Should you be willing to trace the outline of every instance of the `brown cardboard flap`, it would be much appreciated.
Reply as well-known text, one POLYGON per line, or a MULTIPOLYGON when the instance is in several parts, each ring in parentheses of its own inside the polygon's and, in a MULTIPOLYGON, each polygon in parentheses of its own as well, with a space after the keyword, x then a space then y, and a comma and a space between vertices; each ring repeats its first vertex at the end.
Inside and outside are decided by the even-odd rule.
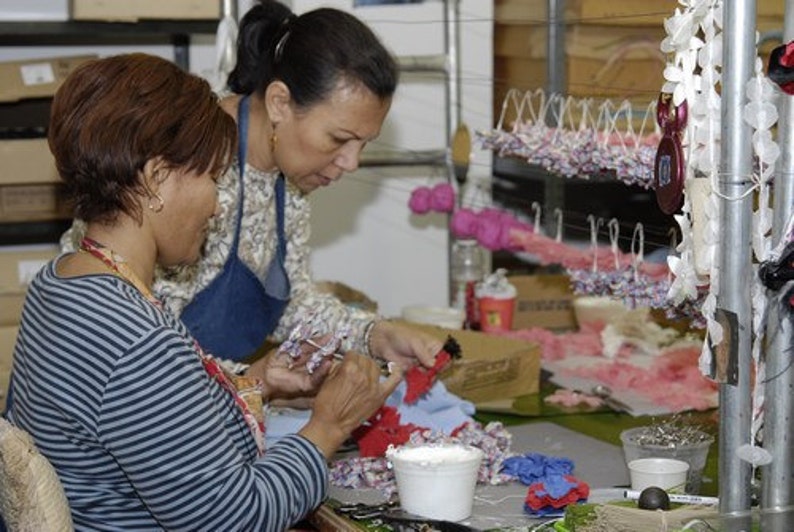
POLYGON ((442 340, 450 336, 456 339, 461 346, 462 358, 454 361, 441 375, 441 379, 449 391, 465 399, 475 402, 496 400, 537 393, 539 388, 540 370, 540 347, 534 343, 475 331, 446 329, 429 325, 401 322, 407 326, 424 331, 442 340))

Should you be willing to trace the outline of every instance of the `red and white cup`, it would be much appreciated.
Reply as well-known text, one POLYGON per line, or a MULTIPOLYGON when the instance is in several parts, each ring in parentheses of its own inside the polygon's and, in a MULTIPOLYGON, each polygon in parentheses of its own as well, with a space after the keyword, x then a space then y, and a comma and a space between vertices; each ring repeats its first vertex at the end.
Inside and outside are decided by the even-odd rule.
POLYGON ((500 332, 512 330, 514 310, 515 310, 517 292, 515 287, 506 279, 506 270, 500 268, 476 286, 476 292, 479 314, 480 329, 484 332, 500 332))

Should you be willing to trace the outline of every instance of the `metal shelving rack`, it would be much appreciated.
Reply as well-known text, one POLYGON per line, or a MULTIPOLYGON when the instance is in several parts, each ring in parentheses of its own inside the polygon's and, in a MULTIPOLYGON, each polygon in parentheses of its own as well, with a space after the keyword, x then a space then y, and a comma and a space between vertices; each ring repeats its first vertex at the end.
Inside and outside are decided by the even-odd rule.
MULTIPOLYGON (((0 22, 0 46, 99 45, 170 44, 174 51, 174 62, 185 70, 189 69, 191 36, 203 34, 215 34, 219 20, 145 20, 136 22, 68 21, 24 22, 0 22)), ((68 226, 68 221, 55 221, 40 222, 10 222, 0 224, 0 245, 50 241, 57 238, 68 226)))
POLYGON ((171 44, 174 48, 174 61, 183 68, 189 68, 189 47, 192 34, 214 34, 218 25, 218 20, 146 20, 135 22, 57 21, 53 22, 0 22, 0 46, 28 46, 95 44, 171 44))

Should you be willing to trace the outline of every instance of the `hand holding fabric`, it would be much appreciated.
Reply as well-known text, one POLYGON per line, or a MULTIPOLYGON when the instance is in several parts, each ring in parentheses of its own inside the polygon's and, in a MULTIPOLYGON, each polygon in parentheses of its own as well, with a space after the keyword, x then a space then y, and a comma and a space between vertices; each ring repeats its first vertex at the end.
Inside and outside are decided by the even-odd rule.
POLYGON ((396 366, 388 377, 382 380, 380 366, 373 360, 351 352, 345 355, 341 363, 334 364, 317 395, 311 417, 307 424, 299 433, 314 443, 329 458, 336 450, 359 425, 377 411, 397 386, 402 378, 403 372, 396 366))
POLYGON ((371 354, 375 357, 389 362, 393 362, 406 370, 417 363, 429 369, 434 366, 437 354, 443 347, 442 341, 424 332, 390 321, 378 321, 373 328, 370 343, 371 354))
POLYGON ((299 397, 314 396, 325 379, 332 365, 332 360, 325 359, 311 372, 306 369, 307 362, 311 360, 313 353, 319 349, 311 344, 301 345, 301 353, 299 357, 293 358, 283 353, 272 351, 262 358, 253 363, 246 373, 247 376, 252 376, 260 379, 263 384, 263 394, 267 400, 278 399, 289 399, 299 397))

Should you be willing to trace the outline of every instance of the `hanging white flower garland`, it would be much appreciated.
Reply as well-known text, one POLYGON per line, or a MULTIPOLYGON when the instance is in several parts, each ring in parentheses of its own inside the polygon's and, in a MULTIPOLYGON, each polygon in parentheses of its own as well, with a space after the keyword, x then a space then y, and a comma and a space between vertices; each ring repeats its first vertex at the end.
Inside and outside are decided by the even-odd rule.
MULTIPOLYGON (((719 243, 719 205, 708 184, 716 181, 719 165, 720 123, 721 102, 717 88, 721 79, 722 37, 722 0, 678 0, 681 5, 664 24, 667 37, 661 42, 661 50, 672 58, 664 72, 665 81, 662 91, 673 95, 673 105, 677 106, 686 101, 690 112, 683 138, 686 167, 684 201, 681 215, 674 216, 681 229, 682 239, 676 250, 679 256, 668 258, 669 266, 676 276, 667 295, 673 302, 689 299, 698 292, 698 287, 709 287, 702 311, 706 319, 708 335, 713 343, 721 343, 723 335, 722 327, 714 318, 719 287, 719 271, 714 259, 719 243), (693 226, 693 207, 704 212, 697 225, 693 226), (695 182, 704 178, 708 179, 707 187, 699 183, 697 197, 692 193, 695 182)), ((701 371, 708 373, 711 366, 711 352, 705 344, 700 360, 701 371)))
MULTIPOLYGON (((715 318, 719 289, 720 273, 716 253, 720 243, 720 200, 738 200, 721 195, 716 184, 719 172, 721 103, 718 89, 722 68, 722 0, 678 0, 683 9, 676 9, 674 15, 665 21, 666 36, 661 45, 662 51, 671 55, 673 59, 664 71, 665 83, 661 91, 673 94, 673 106, 687 100, 691 114, 683 137, 686 166, 684 206, 681 215, 674 216, 684 237, 678 247, 679 256, 667 259, 676 277, 667 296, 674 302, 693 298, 699 287, 708 286, 708 294, 702 309, 707 325, 708 336, 700 357, 701 372, 708 374, 712 365, 712 346, 723 342, 723 329, 715 318)), ((778 118, 774 100, 777 95, 772 84, 764 74, 761 60, 756 58, 754 77, 746 85, 748 101, 743 108, 743 119, 753 128, 752 145, 758 171, 753 177, 754 185, 746 194, 757 192, 757 207, 753 214, 752 244, 755 257, 760 263, 766 259, 770 251, 770 232, 772 225, 769 182, 781 152, 771 132, 778 118)), ((758 276, 754 274, 752 292, 752 354, 757 384, 764 381, 765 369, 762 358, 767 300, 758 276)), ((751 442, 755 440, 763 422, 764 386, 754 386, 752 401, 751 442)), ((754 465, 760 465, 769 458, 764 451, 751 445, 742 455, 754 465)))

